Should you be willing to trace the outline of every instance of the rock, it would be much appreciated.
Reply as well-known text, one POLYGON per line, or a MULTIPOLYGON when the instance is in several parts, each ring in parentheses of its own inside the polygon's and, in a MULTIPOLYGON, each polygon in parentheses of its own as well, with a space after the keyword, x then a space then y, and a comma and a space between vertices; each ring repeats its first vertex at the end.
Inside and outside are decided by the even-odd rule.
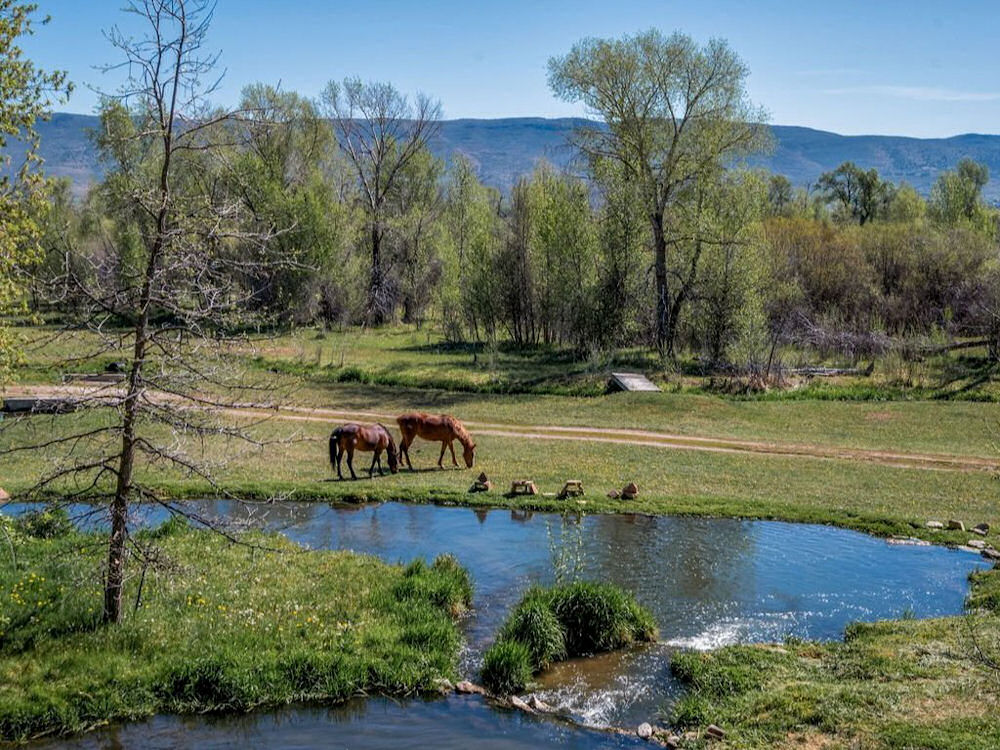
POLYGON ((913 537, 891 537, 886 541, 890 544, 901 545, 924 546, 930 546, 932 542, 913 537))
POLYGON ((534 710, 541 713, 555 713, 557 709, 541 700, 536 695, 532 694, 527 700, 527 704, 534 710))
POLYGON ((473 484, 469 489, 469 493, 486 492, 490 491, 492 488, 492 483, 488 480, 484 482, 476 480, 473 484))
POLYGON ((485 484, 489 482, 489 480, 485 472, 481 472, 477 478, 477 482, 485 484))
POLYGON ((456 687, 446 678, 439 678, 434 681, 434 686, 437 691, 443 695, 452 692, 456 687))
POLYGON ((992 547, 986 547, 981 553, 982 556, 987 559, 993 561, 1000 561, 1000 551, 999 551, 992 547))
POLYGON ((607 497, 611 499, 618 499, 620 496, 620 492, 617 490, 611 490, 611 491, 607 493, 607 497))
POLYGON ((537 495, 538 491, 537 487, 533 481, 527 480, 516 480, 511 483, 510 496, 519 495, 523 494, 528 495, 537 495))
POLYGON ((952 519, 948 521, 947 528, 950 530, 954 530, 965 531, 965 527, 962 521, 952 519))
POLYGON ((5 501, 10 499, 10 497, 9 493, 2 488, 0 488, 0 501, 5 501))
POLYGON ((653 733, 652 726, 647 722, 643 722, 645 723, 640 724, 636 730, 637 736, 643 739, 647 740, 651 738, 653 733))
POLYGON ((705 731, 706 734, 709 738, 717 740, 721 740, 725 738, 725 731, 716 725, 712 724, 707 727, 705 731))
POLYGON ((528 713, 535 713, 534 709, 526 702, 520 698, 516 696, 510 696, 510 702, 512 706, 520 710, 524 711, 528 713))
POLYGON ((681 741, 681 737, 675 734, 671 734, 664 739, 664 746, 671 748, 679 748, 681 741))
POLYGON ((631 500, 636 498, 639 492, 639 489, 635 482, 630 482, 621 490, 621 498, 624 500, 631 500))
POLYGON ((929 529, 943 529, 945 525, 941 522, 937 521, 929 521, 924 525, 929 529))
POLYGON ((683 734, 681 740, 686 743, 691 742, 696 742, 699 738, 698 733, 694 731, 688 731, 683 734))
POLYGON ((977 534, 981 536, 987 536, 990 531, 990 525, 987 523, 980 523, 970 529, 970 531, 977 534))
POLYGON ((466 680, 458 682, 455 686, 456 693, 466 694, 486 695, 487 691, 482 687, 466 680))
POLYGON ((970 548, 981 551, 985 549, 987 545, 984 541, 976 539, 977 540, 969 540, 966 546, 970 548))
POLYGON ((566 480, 562 489, 558 495, 561 500, 572 496, 579 496, 584 494, 584 491, 581 480, 566 480))

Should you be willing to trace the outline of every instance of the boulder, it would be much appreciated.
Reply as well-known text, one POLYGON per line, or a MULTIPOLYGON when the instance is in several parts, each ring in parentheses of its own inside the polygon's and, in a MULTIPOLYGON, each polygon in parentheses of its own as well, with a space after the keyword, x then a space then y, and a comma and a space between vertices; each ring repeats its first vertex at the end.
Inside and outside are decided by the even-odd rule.
POLYGON ((962 521, 952 519, 948 521, 947 528, 950 530, 954 530, 965 531, 965 527, 962 521))
POLYGON ((10 497, 9 493, 2 488, 0 488, 0 501, 5 501, 10 499, 10 497))
POLYGON ((987 545, 983 540, 975 539, 977 540, 969 540, 966 546, 973 549, 981 551, 985 549, 987 545))
POLYGON ((528 705, 534 710, 541 713, 555 713, 557 709, 543 701, 532 693, 526 701, 528 705))
POLYGON ((607 493, 607 497, 611 499, 618 499, 620 496, 620 492, 617 490, 611 490, 611 491, 607 493))
POLYGON ((705 733, 710 739, 719 740, 723 740, 726 735, 725 731, 716 725, 712 724, 706 728, 705 733))
POLYGON ((537 495, 538 491, 537 487, 533 481, 529 480, 516 480, 511 483, 510 495, 537 495))
POLYGON ((679 748, 681 741, 681 737, 674 734, 669 734, 663 741, 665 747, 672 748, 679 748))
POLYGON ((488 693, 484 688, 469 681, 466 680, 458 682, 455 686, 456 693, 466 694, 485 695, 488 693))
POLYGON ((469 493, 485 492, 489 492, 492 488, 492 483, 489 481, 478 481, 477 479, 469 489, 469 493))
POLYGON ((987 523, 981 523, 971 528, 971 531, 981 536, 987 536, 990 531, 990 525, 987 523))
POLYGON ((485 484, 489 482, 489 480, 485 472, 481 472, 478 476, 476 480, 477 482, 485 484))
POLYGON ((622 500, 631 500, 636 498, 639 492, 639 489, 636 483, 631 482, 622 489, 621 496, 622 500))
POLYGON ((929 529, 944 529, 944 524, 939 521, 929 521, 924 525, 929 529))
POLYGON ((637 727, 636 732, 637 736, 643 739, 647 740, 651 738, 653 734, 653 730, 651 725, 647 722, 644 722, 637 727))
POLYGON ((534 709, 526 702, 520 698, 516 696, 510 696, 510 702, 513 707, 528 713, 535 713, 534 709))
POLYGON ((992 547, 986 547, 981 553, 982 556, 987 559, 995 562, 1000 560, 1000 551, 999 551, 992 547))

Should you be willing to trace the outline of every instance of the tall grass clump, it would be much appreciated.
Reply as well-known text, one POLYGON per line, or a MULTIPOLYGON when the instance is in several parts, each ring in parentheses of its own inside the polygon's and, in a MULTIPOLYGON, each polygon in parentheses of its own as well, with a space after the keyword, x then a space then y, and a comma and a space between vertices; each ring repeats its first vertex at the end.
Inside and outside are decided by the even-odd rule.
POLYGON ((649 611, 639 605, 631 594, 614 585, 590 582, 578 582, 549 588, 534 587, 529 590, 508 617, 498 634, 497 641, 486 653, 482 673, 483 684, 492 692, 503 695, 524 690, 533 675, 566 658, 589 655, 621 648, 637 642, 654 640, 657 636, 655 621, 649 611))

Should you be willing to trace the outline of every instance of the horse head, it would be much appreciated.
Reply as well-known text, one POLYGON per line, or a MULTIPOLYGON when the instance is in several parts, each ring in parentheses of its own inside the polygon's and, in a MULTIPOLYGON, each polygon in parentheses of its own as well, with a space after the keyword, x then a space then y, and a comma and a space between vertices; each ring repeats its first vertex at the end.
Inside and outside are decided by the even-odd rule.
POLYGON ((467 468, 473 468, 475 460, 474 452, 476 444, 471 442, 464 445, 463 456, 467 468))

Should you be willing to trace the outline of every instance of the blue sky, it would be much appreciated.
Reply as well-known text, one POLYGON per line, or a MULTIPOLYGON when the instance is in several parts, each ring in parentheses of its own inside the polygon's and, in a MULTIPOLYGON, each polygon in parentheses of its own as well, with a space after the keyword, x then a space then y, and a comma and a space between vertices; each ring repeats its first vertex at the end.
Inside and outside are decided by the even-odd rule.
MULTIPOLYGON (((546 62, 585 36, 618 36, 651 27, 685 31, 700 41, 724 37, 751 67, 750 96, 769 111, 775 124, 800 125, 850 134, 875 133, 943 137, 965 132, 1000 133, 1000 67, 996 53, 1000 32, 1000 9, 995 0, 825 2, 776 0, 534 0, 480 3, 475 0, 365 0, 350 2, 311 0, 219 0, 209 44, 220 51, 227 74, 216 98, 220 104, 234 104, 243 85, 262 80, 314 97, 329 80, 351 75, 392 82, 402 91, 423 91, 441 99, 446 117, 565 116, 585 114, 580 107, 555 100, 547 88, 546 62)), ((78 88, 65 111, 92 113, 97 97, 86 85, 113 91, 118 81, 92 68, 118 59, 101 32, 123 19, 118 0, 37 0, 53 20, 23 46, 31 58, 42 67, 67 69, 78 88)))

